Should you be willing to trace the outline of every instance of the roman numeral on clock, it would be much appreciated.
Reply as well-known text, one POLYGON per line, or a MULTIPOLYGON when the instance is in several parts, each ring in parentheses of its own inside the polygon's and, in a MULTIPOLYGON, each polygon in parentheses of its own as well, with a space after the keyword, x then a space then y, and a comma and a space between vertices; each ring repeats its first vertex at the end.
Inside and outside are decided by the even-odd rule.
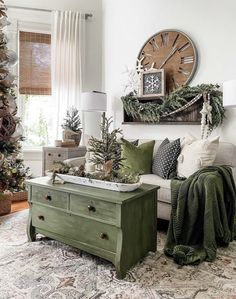
POLYGON ((168 32, 164 32, 166 33, 162 33, 161 36, 161 46, 167 46, 169 40, 169 36, 168 32))
POLYGON ((194 61, 194 57, 192 56, 188 56, 184 57, 181 57, 181 64, 187 64, 195 62, 194 61))
POLYGON ((184 51, 188 48, 190 47, 190 43, 188 42, 186 43, 181 47, 177 50, 180 52, 183 52, 184 51))
POLYGON ((155 51, 159 49, 159 47, 155 39, 153 38, 150 42, 149 40, 149 44, 153 47, 153 51, 155 51))
POLYGON ((177 34, 175 39, 172 45, 172 47, 174 47, 179 37, 179 34, 177 34))
POLYGON ((190 74, 190 72, 189 71, 184 69, 180 67, 179 68, 178 72, 186 76, 187 78, 190 74))
POLYGON ((175 80, 172 76, 171 80, 175 90, 176 88, 180 87, 179 83, 175 81, 175 80))
POLYGON ((147 56, 152 57, 152 55, 148 53, 147 53, 144 51, 142 51, 141 55, 143 56, 147 56))

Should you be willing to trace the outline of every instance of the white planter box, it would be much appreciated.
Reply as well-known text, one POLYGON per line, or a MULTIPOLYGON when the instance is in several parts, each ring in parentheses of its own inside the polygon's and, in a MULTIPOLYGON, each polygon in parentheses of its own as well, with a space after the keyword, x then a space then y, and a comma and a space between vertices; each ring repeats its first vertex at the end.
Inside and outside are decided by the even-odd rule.
POLYGON ((135 190, 140 187, 142 183, 140 182, 132 184, 128 184, 118 183, 106 181, 99 180, 86 178, 69 175, 61 174, 56 174, 56 176, 63 180, 65 182, 66 182, 83 185, 87 186, 92 187, 100 188, 114 191, 125 192, 130 192, 135 190))

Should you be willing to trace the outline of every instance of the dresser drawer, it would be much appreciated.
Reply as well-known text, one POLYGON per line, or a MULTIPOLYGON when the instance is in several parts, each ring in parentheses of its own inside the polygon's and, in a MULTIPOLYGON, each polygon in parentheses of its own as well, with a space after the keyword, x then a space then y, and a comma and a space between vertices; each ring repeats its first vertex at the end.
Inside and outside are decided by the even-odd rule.
POLYGON ((68 238, 79 241, 90 246, 101 248, 113 252, 117 251, 116 250, 118 229, 114 226, 98 222, 94 220, 88 219, 58 210, 51 207, 46 207, 35 204, 32 207, 32 225, 37 228, 51 232, 59 235, 68 238))
POLYGON ((66 152, 50 151, 46 151, 45 153, 45 157, 47 160, 48 161, 62 161, 66 159, 68 155, 66 152))
POLYGON ((95 219, 99 219, 113 223, 116 223, 117 217, 116 204, 99 200, 93 199, 90 198, 85 196, 79 195, 75 195, 71 194, 70 197, 70 209, 72 212, 86 216, 89 216, 95 219))
POLYGON ((56 207, 64 209, 67 209, 69 197, 68 193, 56 191, 49 189, 36 186, 32 186, 32 194, 31 201, 34 202, 42 203, 47 205, 56 207))
POLYGON ((49 152, 45 152, 45 158, 44 156, 45 162, 45 169, 48 170, 52 170, 54 167, 54 162, 63 161, 67 159, 68 158, 68 154, 65 152, 55 152, 51 151, 49 152))

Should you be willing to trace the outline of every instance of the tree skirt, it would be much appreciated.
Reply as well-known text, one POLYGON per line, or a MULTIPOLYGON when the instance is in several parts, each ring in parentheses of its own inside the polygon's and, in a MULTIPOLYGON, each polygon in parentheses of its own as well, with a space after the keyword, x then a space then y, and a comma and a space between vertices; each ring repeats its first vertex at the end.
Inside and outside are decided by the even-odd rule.
POLYGON ((115 268, 111 263, 61 243, 43 238, 34 243, 28 243, 25 235, 28 211, 26 210, 11 215, 0 217, 0 298, 6 299, 10 298, 21 299, 25 298, 42 299, 48 298, 57 299, 68 298, 94 299, 101 298, 127 299, 182 298, 205 298, 223 298, 232 299, 236 294, 236 242, 232 242, 229 247, 218 250, 217 259, 214 263, 203 262, 198 266, 179 266, 163 254, 163 248, 166 236, 163 232, 158 232, 158 241, 157 252, 149 255, 132 269, 128 273, 124 280, 117 280, 115 276, 115 268))

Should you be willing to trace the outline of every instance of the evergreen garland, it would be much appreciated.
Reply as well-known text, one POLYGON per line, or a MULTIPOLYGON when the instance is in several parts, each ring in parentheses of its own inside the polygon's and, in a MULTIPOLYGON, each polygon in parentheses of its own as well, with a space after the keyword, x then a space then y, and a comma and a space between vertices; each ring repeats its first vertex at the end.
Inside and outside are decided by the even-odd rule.
POLYGON ((160 98, 156 101, 146 102, 140 102, 135 93, 131 93, 121 98, 125 110, 128 116, 130 116, 133 118, 137 118, 144 122, 160 122, 160 119, 168 116, 168 114, 176 110, 185 105, 195 97, 200 94, 206 93, 210 94, 212 110, 212 122, 210 125, 209 130, 211 131, 218 126, 222 124, 224 118, 225 112, 223 105, 222 98, 222 93, 219 89, 219 85, 215 84, 203 84, 192 87, 188 86, 184 86, 177 89, 164 98, 160 104, 160 98))

